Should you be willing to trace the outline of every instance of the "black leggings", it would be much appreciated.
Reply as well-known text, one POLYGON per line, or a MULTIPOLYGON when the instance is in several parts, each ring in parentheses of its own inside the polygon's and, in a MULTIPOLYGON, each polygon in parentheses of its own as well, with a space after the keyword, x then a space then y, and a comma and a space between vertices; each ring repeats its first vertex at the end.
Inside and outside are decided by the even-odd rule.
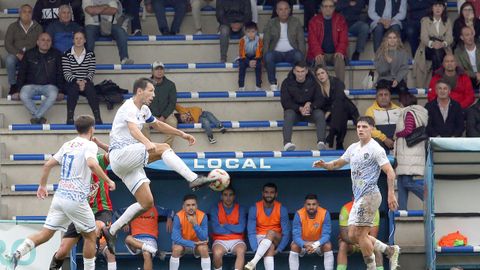
POLYGON ((84 91, 80 91, 78 84, 75 82, 71 82, 66 84, 65 91, 68 96, 67 99, 67 112, 72 113, 74 112, 78 101, 79 95, 85 96, 87 98, 89 106, 90 106, 94 115, 99 113, 99 102, 98 102, 95 88, 92 82, 86 82, 84 91))

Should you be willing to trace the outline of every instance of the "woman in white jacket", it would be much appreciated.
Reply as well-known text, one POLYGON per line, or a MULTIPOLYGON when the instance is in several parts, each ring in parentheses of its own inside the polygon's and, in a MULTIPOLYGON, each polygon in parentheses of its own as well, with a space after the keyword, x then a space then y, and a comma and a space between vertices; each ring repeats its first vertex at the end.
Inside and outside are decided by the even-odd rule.
POLYGON ((428 111, 422 106, 414 104, 404 108, 401 113, 397 121, 395 134, 396 138, 394 151, 398 166, 396 168, 399 209, 403 210, 407 210, 408 194, 409 190, 412 192, 423 201, 423 182, 413 179, 414 176, 423 176, 425 168, 425 140, 411 147, 408 147, 405 138, 411 134, 418 127, 427 125, 428 121, 428 111))

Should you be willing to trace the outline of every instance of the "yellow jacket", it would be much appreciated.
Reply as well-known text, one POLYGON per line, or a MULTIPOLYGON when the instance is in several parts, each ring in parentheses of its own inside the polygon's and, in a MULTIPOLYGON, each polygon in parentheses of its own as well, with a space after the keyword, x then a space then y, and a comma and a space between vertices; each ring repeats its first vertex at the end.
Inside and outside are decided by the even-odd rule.
POLYGON ((194 123, 198 123, 199 122, 199 118, 203 111, 202 110, 200 107, 184 107, 180 105, 177 104, 175 108, 176 111, 181 114, 185 114, 186 113, 191 115, 194 121, 194 123))
MULTIPOLYGON (((397 120, 401 112, 401 108, 397 105, 392 102, 390 104, 390 108, 386 109, 379 106, 376 100, 366 111, 364 115, 372 117, 375 121, 375 125, 396 125, 397 120)), ((385 141, 387 137, 383 132, 375 128, 372 132, 372 137, 380 140, 385 141)))

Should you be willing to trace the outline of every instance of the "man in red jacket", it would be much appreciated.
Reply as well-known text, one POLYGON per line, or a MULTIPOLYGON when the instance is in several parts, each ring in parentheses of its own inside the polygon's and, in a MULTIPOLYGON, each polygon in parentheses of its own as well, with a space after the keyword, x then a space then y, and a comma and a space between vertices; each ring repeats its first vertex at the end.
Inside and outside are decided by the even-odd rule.
POLYGON ((348 27, 345 18, 340 14, 335 11, 335 4, 333 0, 323 0, 321 7, 320 12, 310 20, 308 28, 308 47, 307 60, 315 64, 324 66, 327 64, 334 65, 335 73, 338 78, 343 82, 345 78, 345 58, 347 54, 348 42, 348 27))
POLYGON ((447 54, 443 60, 442 68, 438 69, 434 74, 430 82, 428 93, 428 102, 435 100, 437 96, 437 94, 435 90, 435 86, 438 80, 442 79, 449 83, 451 89, 450 98, 461 104, 462 109, 466 109, 472 105, 474 101, 474 93, 470 78, 461 68, 457 66, 456 60, 453 54, 447 54))

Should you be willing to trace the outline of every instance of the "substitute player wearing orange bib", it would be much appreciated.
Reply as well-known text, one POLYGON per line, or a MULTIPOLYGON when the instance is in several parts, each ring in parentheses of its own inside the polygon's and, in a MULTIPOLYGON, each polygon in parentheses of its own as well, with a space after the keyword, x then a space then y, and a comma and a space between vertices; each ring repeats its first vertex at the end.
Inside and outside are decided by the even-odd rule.
POLYGON ((184 195, 182 210, 175 215, 174 220, 172 234, 172 240, 173 244, 172 251, 172 255, 170 259, 170 270, 178 270, 180 264, 179 260, 182 255, 186 253, 193 253, 196 258, 201 257, 201 270, 211 270, 211 261, 209 256, 208 241, 208 218, 203 211, 197 210, 197 198, 194 194, 184 195))
POLYGON ((266 270, 274 270, 274 260, 273 256, 284 249, 289 242, 290 230, 288 211, 281 203, 276 200, 278 194, 277 187, 274 183, 268 183, 263 186, 262 199, 249 209, 247 230, 250 244, 252 250, 256 251, 254 258, 244 266, 244 270, 253 270, 260 259, 264 256, 264 265, 266 270))
POLYGON ((212 207, 210 214, 212 229, 213 230, 212 237, 214 241, 212 247, 214 270, 222 270, 223 260, 223 256, 227 253, 232 253, 236 255, 235 270, 240 270, 243 266, 246 249, 245 236, 244 232, 246 225, 246 216, 245 209, 235 202, 235 190, 230 186, 222 191, 221 200, 216 206, 212 207))
POLYGON ((158 206, 154 206, 138 217, 131 221, 130 225, 127 225, 126 230, 129 229, 130 233, 125 239, 125 243, 127 248, 132 255, 142 254, 144 261, 144 270, 153 270, 153 264, 152 260, 154 256, 158 254, 158 247, 157 243, 159 234, 158 224, 160 221, 160 217, 167 217, 166 230, 170 234, 172 230, 173 218, 175 214, 175 211, 158 206))
POLYGON ((319 206, 318 197, 314 194, 308 194, 305 198, 304 207, 297 211, 294 218, 292 229, 293 240, 289 257, 289 262, 290 270, 299 270, 299 256, 303 257, 306 253, 311 254, 315 253, 319 255, 324 255, 324 270, 333 270, 334 264, 334 258, 332 248, 330 241, 331 226, 330 213, 325 209, 319 206))

